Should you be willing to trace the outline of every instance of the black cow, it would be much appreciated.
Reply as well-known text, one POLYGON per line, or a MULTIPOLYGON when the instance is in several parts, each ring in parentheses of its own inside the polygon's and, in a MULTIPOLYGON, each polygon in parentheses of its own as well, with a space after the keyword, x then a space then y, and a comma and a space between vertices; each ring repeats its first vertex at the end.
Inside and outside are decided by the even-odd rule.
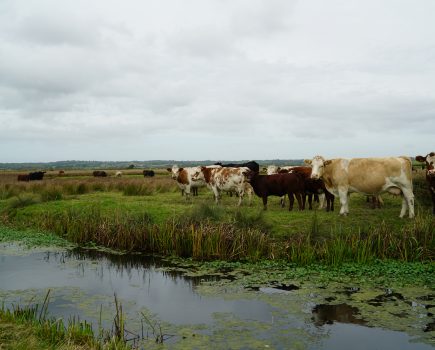
POLYGON ((247 167, 251 170, 255 172, 259 172, 259 165, 257 162, 253 161, 248 161, 250 162, 236 164, 238 163, 233 163, 223 164, 220 162, 215 163, 214 165, 219 165, 223 167, 247 167))
POLYGON ((152 170, 143 170, 143 173, 144 177, 153 177, 155 176, 155 172, 152 170))
POLYGON ((28 174, 29 178, 30 181, 37 180, 42 180, 46 172, 44 171, 38 171, 36 172, 31 172, 28 174))
POLYGON ((294 199, 293 195, 295 196, 298 202, 299 210, 303 210, 302 196, 304 193, 304 179, 302 175, 298 173, 288 173, 268 175, 259 175, 259 173, 254 171, 250 171, 247 176, 247 179, 253 188, 255 194, 263 199, 264 210, 267 210, 267 198, 269 195, 280 196, 280 197, 288 195, 290 204, 289 207, 289 211, 293 209, 294 199))
POLYGON ((424 157, 422 156, 417 156, 415 159, 420 162, 424 162, 426 166, 426 179, 428 186, 429 191, 431 195, 433 208, 433 213, 435 216, 435 152, 431 152, 424 157))
POLYGON ((107 173, 104 171, 95 170, 94 172, 93 170, 93 176, 96 177, 107 177, 107 173))

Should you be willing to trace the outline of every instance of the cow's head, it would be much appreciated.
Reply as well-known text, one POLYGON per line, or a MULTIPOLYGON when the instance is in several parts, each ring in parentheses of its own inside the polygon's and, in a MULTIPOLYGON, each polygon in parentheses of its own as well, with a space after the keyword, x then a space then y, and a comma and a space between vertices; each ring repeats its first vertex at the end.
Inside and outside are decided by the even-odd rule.
POLYGON ((243 174, 246 180, 246 181, 251 182, 254 178, 254 177, 258 175, 258 172, 248 169, 247 171, 243 171, 243 174))
POLYGON ((267 167, 266 171, 267 175, 277 174, 279 172, 280 168, 279 166, 271 165, 267 167))
POLYGON ((184 168, 180 168, 176 165, 173 165, 172 168, 167 168, 167 171, 170 172, 171 172, 171 178, 175 180, 177 179, 179 172, 184 168))
POLYGON ((430 175, 435 176, 435 152, 431 152, 424 157, 422 156, 416 156, 416 160, 420 162, 425 162, 426 164, 427 174, 430 175))
POLYGON ((325 166, 326 166, 331 163, 331 160, 326 160, 321 156, 316 156, 311 160, 304 160, 304 163, 312 166, 311 178, 316 180, 321 178, 323 175, 325 166))

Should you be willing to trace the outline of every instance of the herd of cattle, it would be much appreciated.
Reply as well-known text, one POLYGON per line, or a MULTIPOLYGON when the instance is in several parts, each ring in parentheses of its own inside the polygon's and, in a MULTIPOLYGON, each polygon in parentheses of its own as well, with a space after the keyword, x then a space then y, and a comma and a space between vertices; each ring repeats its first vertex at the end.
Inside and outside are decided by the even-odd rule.
MULTIPOLYGON (((294 166, 282 167, 270 166, 265 169, 268 175, 260 175, 259 170, 259 164, 253 161, 240 164, 226 164, 216 163, 215 165, 180 168, 176 165, 167 169, 188 199, 192 190, 201 187, 207 187, 212 190, 217 204, 221 197, 221 191, 235 191, 239 197, 239 206, 245 193, 251 198, 253 192, 263 200, 264 209, 267 209, 267 199, 269 195, 280 196, 282 205, 284 205, 283 196, 289 196, 289 211, 293 208, 294 198, 296 198, 300 210, 305 209, 305 199, 308 195, 309 208, 311 209, 312 196, 322 194, 326 203, 326 211, 333 210, 334 197, 338 196, 341 206, 339 215, 347 215, 349 211, 349 194, 355 192, 362 193, 372 197, 373 202, 381 203, 380 193, 387 192, 402 196, 402 205, 400 217, 404 217, 407 212, 410 218, 414 218, 414 198, 412 180, 412 163, 409 157, 363 158, 355 158, 351 159, 337 158, 328 160, 321 156, 315 156, 312 160, 304 160, 308 166, 294 166)), ((435 153, 433 152, 425 156, 417 156, 415 160, 426 163, 426 178, 432 198, 433 206, 433 211, 435 215, 435 153)))
MULTIPOLYGON (((362 193, 372 198, 374 204, 380 204, 382 200, 379 195, 386 192, 402 196, 402 205, 400 217, 404 217, 407 211, 410 218, 414 218, 414 198, 412 180, 412 163, 409 157, 367 158, 355 158, 347 159, 343 158, 327 159, 321 156, 315 156, 312 160, 305 160, 306 166, 289 166, 283 167, 271 166, 265 167, 266 175, 260 174, 259 164, 254 161, 237 164, 227 164, 217 163, 208 166, 182 167, 175 165, 167 169, 188 200, 191 194, 196 195, 199 187, 208 187, 213 193, 217 204, 220 200, 222 192, 236 193, 239 198, 238 206, 246 193, 251 203, 253 192, 263 200, 264 209, 266 209, 268 197, 272 195, 281 197, 281 205, 284 206, 284 198, 288 195, 289 203, 289 210, 292 210, 295 197, 298 203, 299 210, 304 210, 307 197, 309 209, 312 209, 312 198, 320 200, 320 207, 330 211, 334 211, 334 198, 338 197, 341 205, 340 214, 346 216, 349 212, 349 195, 353 192, 362 193)), ((423 156, 417 156, 415 160, 425 163, 427 181, 433 204, 433 214, 435 214, 435 151, 423 156)), ((18 181, 42 180, 45 172, 39 171, 23 175, 18 175, 18 181)), ((107 171, 97 170, 93 172, 93 177, 108 177, 107 171)), ((152 170, 143 170, 144 177, 153 177, 156 173, 152 170)), ((117 170, 115 177, 122 177, 122 172, 117 170)), ((64 175, 64 171, 60 171, 59 176, 64 175)))

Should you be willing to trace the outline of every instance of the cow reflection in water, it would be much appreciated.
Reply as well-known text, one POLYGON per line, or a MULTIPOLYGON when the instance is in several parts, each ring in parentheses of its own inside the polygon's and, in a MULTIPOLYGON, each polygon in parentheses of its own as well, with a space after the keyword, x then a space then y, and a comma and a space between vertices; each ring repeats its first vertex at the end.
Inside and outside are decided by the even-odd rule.
POLYGON ((333 324, 334 322, 356 324, 363 325, 367 323, 365 320, 354 317, 359 314, 358 308, 347 305, 349 304, 341 303, 343 304, 332 305, 328 305, 324 304, 315 306, 312 311, 313 316, 312 319, 316 326, 322 326, 326 324, 333 324))

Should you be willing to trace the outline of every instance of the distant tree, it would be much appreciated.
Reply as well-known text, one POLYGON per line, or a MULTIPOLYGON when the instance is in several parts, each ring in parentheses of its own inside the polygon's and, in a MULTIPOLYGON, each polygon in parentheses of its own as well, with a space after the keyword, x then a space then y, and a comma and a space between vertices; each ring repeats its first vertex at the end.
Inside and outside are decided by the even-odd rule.
POLYGON ((135 167, 135 165, 134 164, 130 164, 128 167, 128 169, 134 169, 135 167))

